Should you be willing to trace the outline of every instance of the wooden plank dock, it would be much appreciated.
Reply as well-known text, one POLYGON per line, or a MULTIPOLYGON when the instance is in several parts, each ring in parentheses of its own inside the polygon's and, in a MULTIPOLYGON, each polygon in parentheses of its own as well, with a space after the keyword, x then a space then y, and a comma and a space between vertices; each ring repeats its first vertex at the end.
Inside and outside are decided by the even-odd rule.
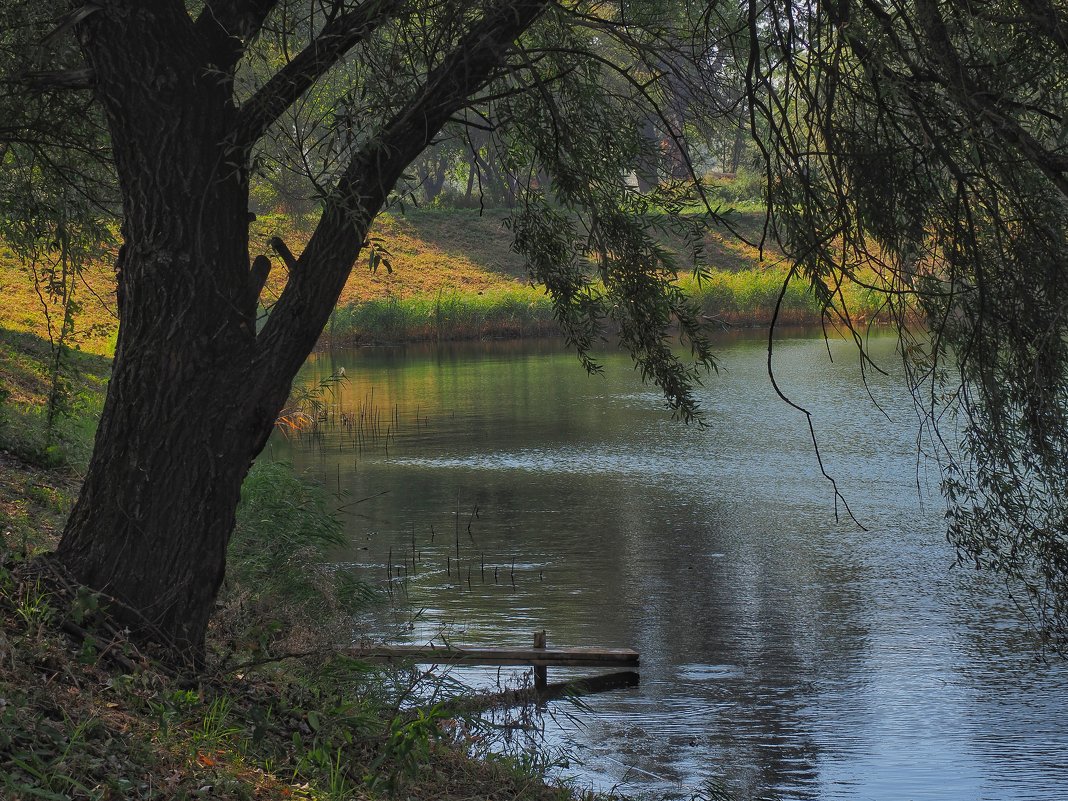
POLYGON ((379 645, 346 649, 347 655, 366 661, 383 662, 395 661, 428 664, 499 665, 524 665, 538 667, 560 666, 575 667, 615 667, 636 668, 640 663, 639 652, 629 649, 583 647, 555 648, 493 647, 462 645, 434 646, 379 645))
POLYGON ((523 687, 496 692, 454 698, 444 702, 444 708, 453 714, 471 714, 498 707, 517 707, 570 697, 576 697, 620 689, 639 687, 640 680, 639 673, 632 671, 623 671, 532 687, 523 687))
POLYGON ((571 691, 584 692, 598 692, 619 687, 636 685, 638 681, 639 652, 630 649, 587 647, 546 648, 546 632, 542 630, 534 633, 533 647, 495 647, 445 644, 441 646, 379 645, 346 649, 346 654, 360 660, 378 662, 403 662, 459 666, 470 665, 491 665, 532 666, 534 675, 534 692, 544 697, 551 695, 551 687, 548 683, 547 667, 626 668, 627 672, 605 677, 596 677, 578 682, 565 682, 556 687, 558 695, 571 691))

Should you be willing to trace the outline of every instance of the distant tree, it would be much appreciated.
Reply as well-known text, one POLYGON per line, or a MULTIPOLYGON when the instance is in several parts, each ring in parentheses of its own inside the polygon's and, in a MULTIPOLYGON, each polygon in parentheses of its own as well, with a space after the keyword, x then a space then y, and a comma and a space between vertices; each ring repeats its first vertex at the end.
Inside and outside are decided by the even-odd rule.
MULTIPOLYGON (((640 84, 623 78, 670 39, 655 2, 645 2, 642 22, 626 16, 633 3, 539 0, 309 0, 303 3, 274 0, 120 0, 75 6, 27 1, 7 3, 1 37, 15 55, 3 84, 29 96, 30 114, 17 117, 3 140, 113 170, 114 181, 86 194, 90 208, 114 185, 121 200, 121 247, 116 265, 120 325, 112 376, 83 488, 59 544, 57 559, 78 580, 113 597, 113 608, 138 636, 155 638, 180 653, 197 656, 221 580, 242 479, 265 443, 297 372, 322 331, 379 210, 419 179, 406 171, 448 124, 491 119, 501 170, 520 179, 512 223, 517 247, 530 261, 532 278, 547 287, 566 335, 592 370, 589 349, 609 317, 643 373, 661 385, 671 406, 685 418, 696 413, 692 384, 712 361, 697 315, 674 282, 675 265, 648 229, 654 224, 696 227, 704 221, 662 215, 692 200, 675 189, 643 198, 631 189, 624 173, 643 147, 639 120, 661 115, 664 61, 640 84), (300 166, 321 212, 305 250, 287 260, 288 282, 260 331, 256 324, 257 301, 271 263, 266 254, 249 253, 249 187, 254 173, 300 166), (677 321, 693 360, 681 360, 671 346, 670 327, 677 321), (45 64, 27 69, 27 53, 45 64), (618 79, 606 93, 604 75, 618 79)), ((695 31, 704 6, 668 3, 673 27, 695 31)), ((33 210, 7 212, 34 220, 33 210)))
POLYGON ((1063 3, 1041 0, 979 2, 836 0, 826 3, 749 4, 746 24, 734 36, 735 53, 745 72, 754 125, 767 160, 773 231, 795 260, 794 277, 809 282, 832 316, 849 317, 837 287, 846 280, 874 285, 887 293, 888 308, 900 322, 910 380, 945 459, 950 538, 964 563, 1007 577, 1057 648, 1068 644, 1068 117, 1068 14, 1063 3), (938 431, 961 426, 961 447, 953 430, 942 443, 938 431), (923 333, 912 333, 917 316, 924 324, 923 333))

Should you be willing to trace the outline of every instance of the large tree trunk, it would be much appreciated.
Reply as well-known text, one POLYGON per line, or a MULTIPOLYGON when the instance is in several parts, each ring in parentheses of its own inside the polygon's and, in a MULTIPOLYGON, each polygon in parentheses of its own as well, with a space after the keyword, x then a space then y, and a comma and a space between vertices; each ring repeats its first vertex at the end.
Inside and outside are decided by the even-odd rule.
MULTIPOLYGON (((536 18, 549 0, 502 0, 473 25, 454 51, 427 75, 425 83, 351 162, 324 206, 323 215, 262 332, 255 333, 256 296, 263 281, 249 276, 247 167, 251 145, 277 115, 368 30, 368 19, 391 8, 389 3, 367 3, 331 23, 334 27, 240 109, 234 107, 227 69, 236 63, 234 34, 220 28, 221 3, 194 24, 181 3, 116 1, 92 12, 78 28, 84 53, 93 71, 98 97, 107 114, 124 206, 123 245, 118 266, 120 331, 111 380, 86 478, 57 554, 76 579, 114 598, 111 611, 138 633, 171 647, 173 656, 199 659, 207 624, 222 577, 242 481, 266 441, 293 378, 317 340, 356 260, 371 222, 408 164, 425 148, 444 124, 495 71, 512 41, 536 18)), ((272 2, 257 0, 242 6, 265 14, 272 2)))
MULTIPOLYGON (((270 424, 270 411, 251 402, 255 299, 249 287, 247 179, 223 143, 234 112, 227 87, 199 67, 204 55, 196 40, 181 38, 190 26, 169 3, 156 10, 87 24, 83 38, 108 116, 124 202, 124 246, 117 266, 120 325, 113 372, 86 478, 57 554, 78 580, 117 599, 111 610, 133 628, 195 655, 201 648, 207 619, 224 572, 225 552, 244 475, 270 424)), ((279 387, 288 387, 289 376, 278 376, 279 387)))
MULTIPOLYGON (((81 582, 114 596, 123 606, 112 610, 137 632, 198 654, 212 605, 224 572, 226 547, 233 525, 240 487, 252 457, 251 435, 257 426, 241 406, 246 376, 238 361, 225 347, 225 339, 193 341, 179 335, 163 343, 159 336, 139 344, 137 355, 127 352, 117 360, 90 467, 60 547, 58 556, 81 582)), ((180 323, 196 327, 198 320, 180 323)))

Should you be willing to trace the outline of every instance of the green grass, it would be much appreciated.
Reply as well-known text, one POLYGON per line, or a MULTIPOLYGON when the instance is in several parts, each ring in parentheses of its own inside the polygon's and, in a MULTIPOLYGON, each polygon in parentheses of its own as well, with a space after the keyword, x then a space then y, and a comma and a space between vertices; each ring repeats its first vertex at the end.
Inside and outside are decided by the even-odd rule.
MULTIPOLYGON (((688 276, 680 280, 680 284, 699 304, 704 314, 720 323, 744 326, 765 325, 771 321, 785 276, 781 270, 746 269, 733 272, 712 271, 700 282, 688 276)), ((780 314, 786 323, 803 322, 819 319, 819 307, 811 295, 797 282, 791 282, 781 306, 780 314)))
MULTIPOLYGON (((698 302, 703 313, 712 320, 724 325, 739 326, 767 326, 771 321, 788 272, 782 267, 763 269, 747 269, 732 271, 712 270, 700 281, 691 276, 682 277, 679 282, 688 294, 698 302)), ((820 323, 822 310, 805 281, 799 278, 791 280, 782 298, 777 321, 779 325, 811 325, 820 323)), ((842 291, 846 312, 851 320, 858 323, 879 319, 884 312, 884 303, 878 292, 847 284, 842 291)))
POLYGON ((380 593, 341 570, 331 569, 329 560, 334 550, 346 542, 342 526, 323 487, 294 473, 290 464, 258 460, 243 483, 235 530, 229 545, 227 575, 212 623, 212 641, 220 663, 238 658, 244 653, 260 656, 280 650, 298 651, 316 647, 326 648, 350 637, 353 616, 381 599, 380 593))
MULTIPOLYGON (((345 344, 533 337, 557 333, 549 296, 536 287, 518 287, 514 289, 492 290, 477 294, 445 293, 353 303, 337 309, 325 334, 332 342, 345 344)), ((742 327, 766 326, 771 322, 787 271, 782 265, 762 267, 708 270, 700 282, 691 275, 680 276, 679 283, 714 324, 742 327)), ((778 321, 782 325, 816 325, 821 321, 821 308, 802 279, 791 280, 780 307, 778 321)), ((842 289, 850 319, 861 323, 880 317, 883 304, 877 292, 850 285, 842 289)))
POLYGON ((51 352, 49 343, 32 333, 12 331, 0 328, 0 425, 0 447, 25 461, 44 467, 82 468, 87 462, 111 367, 110 359, 81 351, 65 349, 61 362, 58 387, 53 386, 50 366, 51 352), (54 398, 55 408, 50 427, 47 406, 50 395, 54 398))
POLYGON ((325 651, 304 662, 271 663, 229 672, 208 671, 192 685, 160 668, 118 636, 105 641, 137 663, 136 672, 120 672, 100 646, 103 641, 73 640, 56 625, 69 617, 69 599, 46 589, 29 575, 30 566, 7 561, 0 566, 0 795, 4 799, 69 799, 146 801, 203 798, 231 801, 302 799, 309 801, 374 801, 395 798, 429 801, 492 798, 562 801, 579 796, 544 784, 535 775, 500 760, 477 760, 467 757, 465 736, 452 734, 454 721, 434 709, 402 711, 383 683, 363 667, 325 651))
POLYGON ((551 303, 543 290, 527 286, 488 290, 475 294, 466 294, 454 292, 370 301, 351 304, 336 311, 326 332, 331 339, 342 342, 389 342, 419 340, 475 339, 542 336, 556 332, 551 303))

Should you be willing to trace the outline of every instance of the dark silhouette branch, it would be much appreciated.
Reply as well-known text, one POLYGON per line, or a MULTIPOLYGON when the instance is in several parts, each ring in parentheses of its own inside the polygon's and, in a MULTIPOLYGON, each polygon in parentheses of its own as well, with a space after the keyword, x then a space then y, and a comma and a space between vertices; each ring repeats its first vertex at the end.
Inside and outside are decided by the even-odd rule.
POLYGON ((283 240, 278 237, 272 237, 269 242, 270 245, 281 258, 288 269, 292 272, 297 269, 297 260, 283 240))
POLYGON ((262 358, 268 361, 263 374, 294 374, 320 333, 348 277, 371 222, 408 165, 428 146, 446 123, 496 74, 516 40, 537 18, 553 0, 503 0, 491 8, 458 43, 455 49, 434 69, 408 103, 354 156, 324 205, 323 215, 260 336, 262 358))
POLYGON ((32 88, 38 90, 58 89, 69 90, 80 90, 92 87, 94 72, 89 68, 79 68, 75 69, 31 72, 23 75, 25 82, 32 88))
POLYGON ((270 259, 266 256, 261 254, 256 257, 250 269, 250 285, 249 289, 253 304, 257 302, 269 275, 272 266, 270 259))
POLYGON ((61 18, 54 29, 41 40, 41 45, 46 46, 55 42, 92 14, 102 9, 100 5, 88 3, 70 11, 61 18))
POLYGON ((266 18, 278 3, 278 0, 208 0, 195 22, 195 29, 204 40, 216 61, 216 66, 228 72, 232 71, 240 59, 248 43, 258 35, 266 18))
POLYGON ((397 13, 403 4, 403 0, 366 0, 359 7, 328 22, 310 44, 279 71, 241 107, 236 127, 235 144, 242 148, 248 148, 262 137, 271 124, 344 57, 346 53, 363 40, 380 25, 397 13))

